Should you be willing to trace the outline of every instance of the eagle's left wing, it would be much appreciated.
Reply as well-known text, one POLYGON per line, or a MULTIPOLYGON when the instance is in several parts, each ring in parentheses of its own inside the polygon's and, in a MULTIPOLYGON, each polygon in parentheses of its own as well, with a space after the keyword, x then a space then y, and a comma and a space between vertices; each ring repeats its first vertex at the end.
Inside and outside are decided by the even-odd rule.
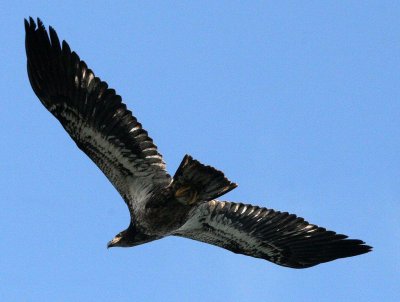
POLYGON ((255 206, 238 203, 212 200, 201 204, 191 212, 190 218, 174 235, 180 236, 215 245, 229 250, 233 252, 267 260, 283 266, 294 268, 305 268, 337 259, 362 254, 370 251, 371 247, 364 244, 361 240, 345 239, 348 237, 309 223, 302 218, 293 215, 255 206))
POLYGON ((80 149, 88 155, 103 172, 124 198, 132 214, 132 201, 145 200, 153 190, 166 186, 171 182, 171 178, 166 171, 164 162, 155 145, 142 126, 122 102, 121 97, 103 81, 98 78, 69 46, 64 40, 61 44, 55 31, 50 26, 49 35, 42 23, 38 18, 38 26, 31 17, 29 21, 25 20, 26 38, 27 67, 30 82, 34 91, 42 103, 59 121, 80 149))

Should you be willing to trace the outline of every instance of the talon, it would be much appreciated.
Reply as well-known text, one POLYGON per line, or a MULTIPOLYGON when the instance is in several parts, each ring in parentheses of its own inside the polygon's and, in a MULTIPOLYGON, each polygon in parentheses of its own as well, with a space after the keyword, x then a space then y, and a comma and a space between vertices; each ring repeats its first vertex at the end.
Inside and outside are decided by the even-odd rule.
POLYGON ((191 188, 190 187, 190 186, 185 186, 187 187, 182 187, 177 190, 176 189, 175 196, 177 198, 183 197, 191 188))
POLYGON ((178 201, 182 203, 182 204, 191 205, 197 202, 199 194, 198 193, 193 187, 187 186, 183 186, 181 187, 175 191, 175 197, 178 201))
POLYGON ((190 205, 194 204, 197 200, 198 195, 197 191, 193 191, 192 193, 193 193, 190 200, 189 200, 188 204, 190 205))

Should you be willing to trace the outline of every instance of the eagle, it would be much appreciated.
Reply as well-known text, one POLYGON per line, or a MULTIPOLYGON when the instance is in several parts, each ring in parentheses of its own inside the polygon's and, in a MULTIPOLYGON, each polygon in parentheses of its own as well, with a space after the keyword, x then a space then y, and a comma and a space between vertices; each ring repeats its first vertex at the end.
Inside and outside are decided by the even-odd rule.
POLYGON ((220 171, 208 165, 205 165, 186 154, 173 177, 169 175, 162 157, 153 141, 116 92, 94 74, 63 39, 61 43, 55 30, 50 26, 48 32, 39 17, 36 22, 31 18, 24 20, 26 35, 27 72, 33 91, 49 112, 55 116, 76 144, 101 170, 123 198, 130 212, 130 222, 128 228, 120 232, 108 243, 108 247, 132 247, 170 236, 177 236, 199 241, 221 247, 232 252, 266 260, 282 266, 293 268, 306 268, 337 259, 368 253, 372 248, 360 240, 353 239, 310 223, 294 214, 242 203, 218 200, 219 197, 237 187, 220 171))

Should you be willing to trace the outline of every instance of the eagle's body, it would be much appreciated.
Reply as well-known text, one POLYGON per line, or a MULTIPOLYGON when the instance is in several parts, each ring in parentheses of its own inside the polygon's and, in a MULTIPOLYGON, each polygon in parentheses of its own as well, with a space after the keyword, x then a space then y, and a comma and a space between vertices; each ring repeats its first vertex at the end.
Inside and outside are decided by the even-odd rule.
POLYGON ((122 102, 121 98, 92 72, 64 40, 61 44, 55 31, 50 27, 49 36, 40 19, 37 27, 32 17, 29 22, 25 20, 26 36, 27 68, 30 82, 34 91, 42 103, 59 121, 80 149, 87 154, 102 171, 122 196, 130 211, 131 220, 128 228, 117 235, 108 245, 126 247, 138 245, 172 235, 188 238, 216 245, 234 252, 268 260, 280 265, 295 268, 305 268, 336 259, 362 254, 372 250, 363 241, 352 239, 309 223, 302 218, 293 215, 255 206, 217 200, 217 198, 238 186, 229 181, 222 172, 200 163, 186 154, 173 178, 168 174, 162 158, 152 140, 137 120, 122 102))

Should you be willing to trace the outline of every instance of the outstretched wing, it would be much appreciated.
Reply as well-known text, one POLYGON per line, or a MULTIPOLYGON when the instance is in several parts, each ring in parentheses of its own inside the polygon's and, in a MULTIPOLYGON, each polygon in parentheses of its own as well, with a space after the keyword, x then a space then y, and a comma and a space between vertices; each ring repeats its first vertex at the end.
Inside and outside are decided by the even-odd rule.
POLYGON ((80 149, 88 155, 103 172, 124 198, 130 208, 129 200, 146 198, 150 192, 159 186, 164 186, 170 183, 171 179, 165 169, 165 165, 152 140, 137 120, 122 102, 120 97, 93 73, 79 57, 75 52, 71 52, 69 45, 64 40, 61 46, 55 30, 50 27, 48 35, 42 23, 38 18, 38 27, 31 17, 29 21, 25 20, 26 38, 27 67, 30 82, 34 91, 42 103, 59 121, 80 149))
POLYGON ((370 251, 371 247, 366 245, 360 240, 346 239, 347 237, 309 223, 302 218, 289 214, 245 204, 212 200, 202 204, 193 210, 189 219, 174 235, 180 236, 215 245, 229 250, 233 252, 267 260, 283 266, 294 268, 305 268, 337 259, 362 254, 370 251))

